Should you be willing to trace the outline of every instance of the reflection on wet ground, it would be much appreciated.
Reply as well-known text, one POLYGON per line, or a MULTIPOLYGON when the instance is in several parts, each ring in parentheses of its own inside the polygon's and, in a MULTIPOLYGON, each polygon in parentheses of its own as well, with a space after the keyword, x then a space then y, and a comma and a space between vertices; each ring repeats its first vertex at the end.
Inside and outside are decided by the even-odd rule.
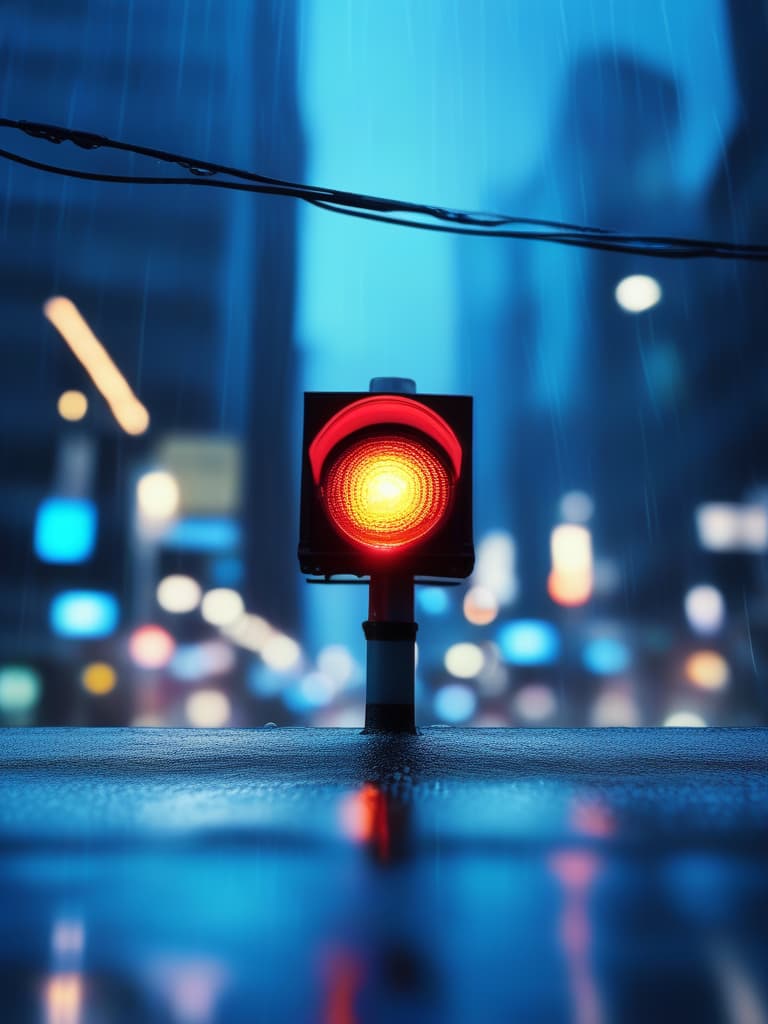
POLYGON ((768 838, 767 735, 747 730, 428 730, 420 736, 389 740, 348 730, 272 730, 216 732, 173 730, 6 730, 0 755, 0 963, 3 1021, 78 1024, 97 1022, 323 1022, 565 1022, 596 1024, 673 1021, 753 1023, 768 1022, 768 952, 764 924, 768 907, 768 838))

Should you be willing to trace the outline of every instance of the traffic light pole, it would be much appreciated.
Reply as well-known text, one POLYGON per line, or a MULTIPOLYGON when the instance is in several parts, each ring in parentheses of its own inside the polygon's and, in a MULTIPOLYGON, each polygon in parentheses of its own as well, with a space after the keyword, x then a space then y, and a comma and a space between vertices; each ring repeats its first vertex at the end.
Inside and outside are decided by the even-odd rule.
POLYGON ((418 626, 414 619, 414 581, 412 575, 377 573, 371 575, 369 590, 369 618, 363 625, 367 643, 367 672, 365 732, 416 733, 414 699, 415 675, 415 642, 418 626))
POLYGON ((323 392, 305 394, 299 563, 312 582, 342 582, 341 576, 369 577, 369 617, 363 624, 367 645, 367 679, 365 733, 415 734, 415 672, 417 624, 414 620, 414 584, 423 575, 449 583, 469 576, 475 560, 472 539, 472 399, 468 396, 418 395, 412 379, 389 377, 371 379, 369 393, 323 392))

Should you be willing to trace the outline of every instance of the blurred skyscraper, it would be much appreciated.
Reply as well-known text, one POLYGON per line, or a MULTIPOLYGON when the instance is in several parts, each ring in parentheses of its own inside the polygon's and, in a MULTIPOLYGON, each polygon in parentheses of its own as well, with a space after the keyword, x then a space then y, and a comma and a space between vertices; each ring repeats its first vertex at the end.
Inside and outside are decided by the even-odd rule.
MULTIPOLYGON (((0 382, 0 420, 4 442, 0 512, 3 558, 0 592, 0 648, 5 657, 38 657, 51 644, 46 611, 55 592, 65 587, 96 587, 117 592, 125 616, 131 590, 130 531, 135 473, 157 462, 158 443, 169 434, 232 436, 241 447, 240 505, 231 512, 245 527, 242 572, 229 565, 230 580, 243 591, 248 605, 288 628, 296 626, 293 434, 296 390, 293 339, 295 203, 194 187, 141 187, 66 180, 5 163, 0 168, 1 271, 4 288, 0 341, 4 367, 0 382), (43 317, 42 304, 52 295, 65 295, 74 301, 150 413, 150 430, 140 437, 124 435, 61 338, 43 317), (36 511, 44 497, 75 486, 73 464, 81 475, 76 487, 98 507, 99 531, 94 557, 84 565, 41 565, 32 551, 36 511), (81 423, 65 423, 57 414, 57 399, 68 387, 86 392, 90 411, 81 423)), ((42 0, 8 0, 0 15, 0 108, 5 116, 62 124, 142 144, 260 170, 267 175, 300 178, 303 148, 295 97, 295 25, 293 9, 276 0, 224 3, 51 4, 42 0)), ((97 150, 85 155, 72 145, 53 146, 8 135, 3 142, 38 158, 91 171, 182 176, 178 168, 97 150)))
MULTIPOLYGON (((665 404, 674 412, 678 369, 674 333, 686 292, 677 267, 657 261, 532 243, 511 243, 505 261, 499 261, 489 284, 488 264, 465 260, 469 306, 467 368, 479 404, 492 406, 495 414, 479 425, 479 479, 499 481, 498 492, 483 512, 485 528, 509 527, 517 538, 523 602, 528 610, 546 609, 550 530, 560 520, 559 498, 574 490, 590 495, 595 507, 594 529, 597 552, 613 560, 619 579, 631 588, 654 563, 655 467, 648 439, 665 436, 665 404), (635 317, 617 305, 614 288, 626 276, 651 274, 675 281, 659 308, 635 317), (474 320, 480 300, 484 306, 479 327, 474 320)), ((673 234, 695 226, 675 185, 676 138, 679 113, 675 85, 663 72, 633 57, 608 51, 580 57, 565 75, 559 114, 550 130, 546 162, 524 193, 505 197, 502 207, 528 217, 541 217, 651 234, 673 234)))
MULTIPOLYGON (((768 378, 765 338, 768 327, 768 292, 764 265, 757 263, 722 264, 711 276, 711 289, 705 305, 713 343, 702 353, 697 370, 701 389, 708 396, 707 431, 712 453, 723 476, 720 493, 709 497, 742 498, 746 489, 768 483, 768 449, 759 435, 764 424, 768 378)), ((732 0, 728 5, 730 37, 738 96, 737 125, 730 138, 724 139, 722 159, 708 192, 712 235, 747 243, 764 243, 768 232, 768 193, 764 185, 768 166, 768 124, 765 117, 764 98, 768 90, 768 68, 764 57, 768 47, 768 4, 763 0, 732 0)))

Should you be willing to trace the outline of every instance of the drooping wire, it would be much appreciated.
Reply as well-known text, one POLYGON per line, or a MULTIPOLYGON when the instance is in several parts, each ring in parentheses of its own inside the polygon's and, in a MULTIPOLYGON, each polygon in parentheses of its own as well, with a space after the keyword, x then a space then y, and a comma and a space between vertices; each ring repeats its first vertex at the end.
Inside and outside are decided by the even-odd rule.
POLYGON ((436 232, 489 237, 499 237, 552 242, 567 246, 636 255, 670 259, 716 258, 761 261, 768 260, 768 247, 744 247, 728 243, 718 243, 693 240, 691 245, 683 244, 688 241, 669 237, 653 238, 626 236, 617 233, 604 237, 584 233, 542 232, 499 229, 492 231, 487 229, 467 227, 458 230, 448 225, 407 220, 403 218, 381 215, 357 209, 346 209, 335 204, 319 200, 308 200, 312 205, 353 217, 436 232))
POLYGON ((191 177, 112 174, 84 171, 35 160, 0 148, 0 157, 27 167, 67 177, 97 182, 145 185, 172 185, 205 187, 297 198, 322 209, 366 220, 436 232, 548 242, 569 246, 669 259, 715 258, 760 261, 768 261, 768 245, 754 245, 689 238, 635 234, 553 220, 522 217, 496 213, 474 212, 302 184, 216 163, 111 139, 105 136, 65 127, 0 117, 0 125, 55 144, 69 142, 85 150, 112 149, 175 165, 187 172, 191 177))
POLYGON ((611 234, 611 230, 599 228, 586 228, 564 222, 515 217, 491 213, 476 213, 399 200, 393 200, 334 189, 310 186, 268 177, 257 173, 137 145, 125 143, 92 133, 58 126, 0 118, 0 127, 13 127, 28 135, 58 144, 67 140, 84 149, 109 148, 176 164, 196 176, 212 176, 220 174, 262 184, 275 186, 279 193, 315 195, 322 199, 355 205, 364 204, 365 208, 415 213, 442 218, 450 221, 471 223, 475 226, 488 226, 518 223, 561 229, 611 234))

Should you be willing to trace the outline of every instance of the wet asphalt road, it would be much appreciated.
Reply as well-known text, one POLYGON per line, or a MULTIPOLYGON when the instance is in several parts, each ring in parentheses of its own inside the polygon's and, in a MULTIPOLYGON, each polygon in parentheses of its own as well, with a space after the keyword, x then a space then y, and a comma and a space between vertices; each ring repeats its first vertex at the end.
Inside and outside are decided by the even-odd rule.
POLYGON ((416 737, 362 736, 354 730, 11 729, 0 732, 0 1021, 47 1024, 265 1022, 348 1024, 355 1022, 510 1022, 765 1024, 768 1020, 768 730, 468 730, 433 728, 416 737))

